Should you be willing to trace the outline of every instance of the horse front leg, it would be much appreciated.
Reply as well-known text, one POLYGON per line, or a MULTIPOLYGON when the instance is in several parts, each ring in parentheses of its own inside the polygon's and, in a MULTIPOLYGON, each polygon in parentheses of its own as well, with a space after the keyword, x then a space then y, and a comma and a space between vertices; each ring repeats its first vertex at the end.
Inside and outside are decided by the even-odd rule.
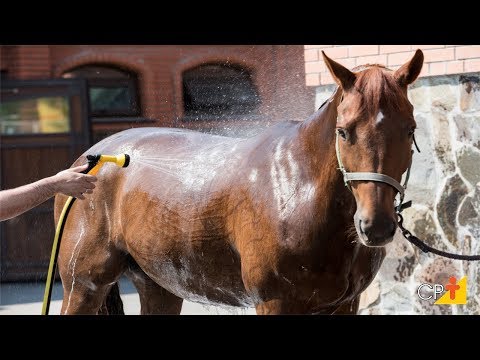
POLYGON ((332 313, 335 315, 356 315, 358 311, 359 305, 360 296, 357 296, 352 300, 341 305, 332 313))
POLYGON ((314 311, 306 306, 305 307, 305 302, 300 301, 296 301, 293 299, 274 299, 263 302, 256 305, 256 311, 257 315, 269 315, 292 314, 303 314, 326 315, 355 315, 358 313, 360 296, 358 296, 351 300, 337 307, 328 307, 321 309, 317 309, 314 311))
POLYGON ((270 315, 293 314, 308 314, 306 307, 295 301, 282 299, 273 299, 257 304, 256 307, 256 311, 257 315, 270 315))

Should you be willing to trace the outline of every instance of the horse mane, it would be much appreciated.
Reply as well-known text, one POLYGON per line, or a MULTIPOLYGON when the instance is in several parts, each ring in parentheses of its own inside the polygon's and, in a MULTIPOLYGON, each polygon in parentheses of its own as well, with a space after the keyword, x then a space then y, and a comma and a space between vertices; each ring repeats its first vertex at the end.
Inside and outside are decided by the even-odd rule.
MULTIPOLYGON (((355 73, 357 78, 354 87, 368 101, 362 101, 360 111, 364 111, 369 116, 375 116, 378 114, 380 107, 388 107, 394 110, 400 109, 408 99, 406 94, 393 76, 393 71, 385 66, 380 64, 365 64, 354 67, 351 71, 355 73)), ((333 99, 339 87, 337 87, 332 95, 321 104, 318 110, 333 99)))
POLYGON ((363 97, 366 101, 361 101, 361 111, 364 111, 369 117, 376 116, 380 109, 387 107, 393 110, 397 110, 404 106, 408 101, 407 94, 397 82, 393 75, 393 71, 382 65, 375 64, 371 65, 369 64, 355 67, 352 71, 356 72, 356 79, 354 87, 363 97))
POLYGON ((381 64, 380 64, 374 63, 376 64, 364 64, 356 66, 355 67, 351 69, 351 71, 356 72, 360 72, 368 69, 374 67, 380 68, 388 71, 392 71, 392 70, 381 64))

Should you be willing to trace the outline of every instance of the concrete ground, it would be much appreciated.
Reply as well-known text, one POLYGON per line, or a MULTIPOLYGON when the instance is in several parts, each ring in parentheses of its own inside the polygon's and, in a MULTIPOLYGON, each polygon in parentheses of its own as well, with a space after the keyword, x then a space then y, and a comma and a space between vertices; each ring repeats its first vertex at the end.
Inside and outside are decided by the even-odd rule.
MULTIPOLYGON (((37 283, 8 283, 0 284, 0 315, 39 315, 41 312, 45 285, 42 281, 37 283)), ((255 309, 251 308, 227 308, 210 306, 184 301, 181 314, 184 315, 246 315, 255 314, 255 309)), ((126 278, 122 278, 120 282, 120 287, 121 297, 123 301, 125 314, 130 315, 135 315, 140 313, 140 306, 138 294, 132 283, 126 278)), ((63 295, 63 290, 60 282, 56 282, 53 289, 52 297, 49 314, 59 314, 63 295)))

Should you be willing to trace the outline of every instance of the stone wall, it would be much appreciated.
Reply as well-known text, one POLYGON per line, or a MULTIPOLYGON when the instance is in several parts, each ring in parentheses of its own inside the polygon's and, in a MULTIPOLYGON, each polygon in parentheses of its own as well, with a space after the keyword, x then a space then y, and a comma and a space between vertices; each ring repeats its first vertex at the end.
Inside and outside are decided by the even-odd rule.
MULTIPOLYGON (((480 254, 480 73, 429 77, 419 79, 410 87, 409 98, 414 106, 417 125, 416 137, 421 153, 415 152, 411 174, 405 200, 413 200, 413 206, 404 211, 405 225, 411 232, 431 245, 442 250, 466 254, 480 254)), ((480 314, 480 262, 470 262, 445 259, 431 254, 425 254, 410 244, 397 232, 395 239, 387 248, 387 256, 378 275, 361 298, 361 314, 480 314), (433 305, 434 300, 426 301, 418 299, 417 290, 419 285, 424 282, 446 284, 451 275, 458 279, 467 275, 467 305, 433 305)), ((316 102, 317 108, 333 93, 334 85, 317 87, 316 102)))

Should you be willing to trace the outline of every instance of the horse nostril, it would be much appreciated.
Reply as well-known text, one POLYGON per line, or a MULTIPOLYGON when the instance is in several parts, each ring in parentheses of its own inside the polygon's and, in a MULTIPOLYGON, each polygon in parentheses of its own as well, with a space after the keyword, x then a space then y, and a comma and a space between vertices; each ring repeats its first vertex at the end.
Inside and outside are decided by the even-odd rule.
POLYGON ((382 238, 394 235, 396 228, 396 223, 392 220, 388 219, 374 221, 367 218, 359 220, 360 229, 362 233, 369 237, 372 236, 382 238))
POLYGON ((360 224, 360 228, 363 233, 368 236, 370 234, 372 226, 371 225, 372 222, 370 220, 366 219, 361 219, 359 220, 360 224))

